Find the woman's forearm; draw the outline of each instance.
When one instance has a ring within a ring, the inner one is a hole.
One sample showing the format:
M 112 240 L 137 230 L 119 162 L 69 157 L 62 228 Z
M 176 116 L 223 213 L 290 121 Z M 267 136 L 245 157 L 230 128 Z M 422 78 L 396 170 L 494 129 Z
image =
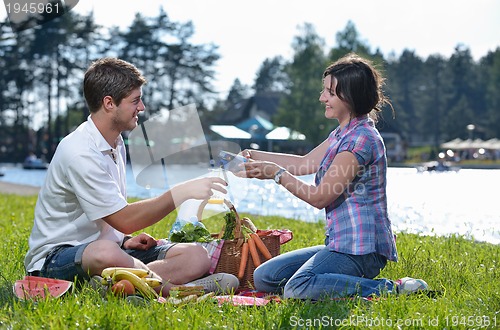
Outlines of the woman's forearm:
M 300 173 L 304 171 L 303 165 L 304 157 L 302 156 L 289 154 L 261 151 L 252 150 L 250 153 L 250 158 L 254 160 L 265 161 L 272 162 L 284 168 L 289 172 L 295 175 L 304 175 Z

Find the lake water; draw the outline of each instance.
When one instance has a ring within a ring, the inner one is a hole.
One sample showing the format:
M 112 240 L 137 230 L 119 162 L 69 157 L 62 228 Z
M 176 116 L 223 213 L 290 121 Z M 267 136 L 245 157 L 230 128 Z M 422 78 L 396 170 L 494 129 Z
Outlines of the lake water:
M 500 205 L 496 190 L 500 179 L 500 170 L 463 169 L 458 172 L 435 173 L 431 172 L 419 173 L 413 168 L 392 168 L 388 168 L 388 208 L 394 231 L 399 232 L 419 233 L 425 235 L 443 235 L 456 234 L 495 244 L 500 244 Z M 316 209 L 296 198 L 272 181 L 251 179 L 241 179 L 230 175 L 228 196 L 239 212 L 246 212 L 258 215 L 278 215 L 305 221 L 324 221 L 324 211 Z M 5 165 L 2 169 L 4 176 L 0 177 L 0 181 L 38 186 L 42 186 L 46 171 L 25 170 L 18 166 Z M 129 197 L 146 198 L 156 196 L 166 189 L 147 188 L 137 184 L 131 168 L 128 167 L 127 184 Z M 184 167 L 170 167 L 166 172 L 169 184 L 172 185 L 198 175 L 195 169 Z M 303 177 L 305 181 L 312 182 L 313 176 Z

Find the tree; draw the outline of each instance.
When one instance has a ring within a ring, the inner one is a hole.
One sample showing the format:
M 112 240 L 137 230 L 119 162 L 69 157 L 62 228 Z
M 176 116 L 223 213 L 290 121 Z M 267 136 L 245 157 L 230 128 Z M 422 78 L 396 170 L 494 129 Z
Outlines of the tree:
M 0 79 L 1 87 L 1 99 L 0 106 L 3 114 L 8 111 L 14 114 L 12 120 L 15 126 L 28 126 L 30 116 L 25 110 L 29 104 L 29 91 L 32 87 L 34 82 L 33 71 L 30 67 L 30 62 L 22 55 L 29 51 L 33 37 L 26 33 L 12 33 L 7 23 L 3 23 L 0 28 L 1 34 L 1 41 L 0 46 L 2 74 Z
M 365 42 L 360 39 L 360 35 L 356 28 L 354 23 L 349 20 L 346 25 L 345 29 L 336 33 L 336 47 L 331 49 L 329 54 L 329 58 L 334 61 L 342 57 L 347 54 L 352 52 L 356 53 L 361 56 L 371 56 L 369 44 Z
M 110 43 L 102 34 L 102 26 L 95 24 L 93 13 L 92 11 L 88 16 L 83 16 L 75 15 L 74 20 L 74 33 L 65 46 L 66 51 L 64 63 L 69 69 L 70 80 L 69 78 L 65 87 L 66 97 L 70 99 L 66 111 L 76 111 L 80 113 L 80 117 L 66 114 L 64 119 L 66 133 L 70 132 L 72 127 L 86 120 L 90 113 L 82 97 L 81 84 L 83 77 L 85 71 L 90 64 L 91 59 L 101 56 Z
M 466 132 L 466 126 L 470 124 L 474 124 L 479 127 L 477 120 L 480 119 L 478 115 L 482 110 L 482 101 L 478 98 L 477 83 L 478 79 L 477 72 L 473 59 L 468 48 L 461 46 L 457 46 L 454 53 L 450 58 L 448 65 L 449 80 L 452 86 L 450 97 L 446 105 L 448 112 L 446 121 L 443 123 L 447 133 L 451 136 L 464 136 Z
M 215 76 L 215 72 L 213 68 L 220 56 L 217 52 L 218 47 L 213 44 L 205 44 L 197 45 L 191 44 L 189 40 L 194 35 L 194 28 L 191 22 L 181 24 L 177 24 L 174 33 L 174 37 L 178 40 L 167 45 L 168 50 L 160 59 L 164 61 L 164 77 L 168 78 L 169 90 L 169 94 L 168 107 L 171 109 L 182 104 L 192 103 L 203 104 L 210 95 L 216 93 L 213 89 L 212 82 Z
M 500 137 L 500 57 L 500 47 L 494 51 L 487 54 L 480 62 L 480 82 L 484 83 L 481 87 L 484 94 L 486 113 L 484 117 L 486 118 L 486 123 L 484 124 L 488 137 Z
M 0 78 L 0 93 L 1 125 L 0 136 L 2 143 L 2 147 L 0 151 L 0 156 L 3 161 L 20 160 L 26 155 L 29 148 L 33 149 L 33 144 L 30 138 L 28 128 L 30 120 L 29 112 L 25 110 L 30 108 L 31 101 L 29 92 L 32 87 L 34 82 L 34 78 L 28 62 L 22 55 L 28 49 L 31 39 L 29 35 L 25 33 L 12 33 L 7 23 L 3 23 L 0 27 L 1 36 L 0 40 L 0 65 L 2 69 L 2 74 Z
M 63 67 L 60 63 L 62 55 L 62 47 L 69 38 L 73 26 L 72 21 L 72 14 L 68 13 L 68 15 L 64 15 L 37 27 L 33 28 L 34 38 L 29 54 L 35 76 L 39 82 L 36 87 L 39 91 L 39 95 L 45 95 L 46 99 L 44 106 L 47 112 L 47 129 L 49 144 L 46 156 L 50 159 L 55 149 L 56 141 L 53 129 L 53 118 L 57 116 L 60 112 L 59 91 Z M 55 110 L 56 116 L 53 115 Z
M 401 132 L 406 132 L 405 136 L 409 141 L 421 137 L 420 131 L 416 124 L 420 119 L 420 114 L 417 108 L 418 100 L 423 92 L 421 72 L 422 74 L 423 62 L 413 51 L 404 50 L 400 58 L 393 62 L 390 62 L 388 66 L 387 77 L 388 94 L 395 109 L 397 126 Z
M 35 27 L 31 30 L 22 31 L 22 33 L 31 36 L 22 57 L 26 62 L 34 79 L 34 83 L 29 92 L 31 96 L 36 95 L 35 99 L 30 106 L 25 108 L 30 112 L 30 118 L 34 117 L 33 113 L 37 110 L 42 113 L 46 113 L 46 127 L 45 131 L 47 135 L 46 157 L 50 160 L 57 144 L 61 138 L 69 132 L 69 122 L 64 120 L 68 104 L 77 103 L 81 98 L 81 81 L 85 65 L 84 61 L 88 59 L 90 51 L 89 41 L 94 39 L 96 27 L 91 16 L 86 17 L 78 15 L 71 11 L 61 16 Z
M 446 106 L 450 98 L 450 80 L 447 74 L 447 62 L 442 56 L 436 55 L 430 55 L 424 63 L 423 67 L 422 76 L 419 89 L 421 96 L 414 101 L 417 102 L 416 108 L 420 109 L 420 119 L 419 131 L 421 131 L 422 135 L 432 137 L 434 146 L 438 148 L 444 137 L 451 138 L 455 136 L 446 136 L 444 133 L 444 123 L 448 117 Z
M 212 44 L 194 45 L 190 41 L 195 31 L 192 22 L 178 23 L 170 21 L 164 11 L 160 10 L 159 16 L 154 18 L 147 18 L 137 14 L 132 24 L 128 30 L 120 35 L 122 41 L 120 54 L 124 59 L 133 63 L 142 70 L 149 82 L 144 88 L 145 100 L 149 109 L 153 113 L 162 108 L 172 109 L 180 105 L 191 103 L 196 103 L 203 109 L 207 98 L 214 93 L 212 83 L 215 73 L 213 67 L 219 59 L 216 46 Z
M 225 106 L 228 110 L 232 108 L 243 100 L 247 98 L 249 94 L 249 89 L 247 85 L 242 84 L 240 80 L 239 79 L 235 79 L 229 91 L 228 95 L 226 99 Z
M 305 135 L 310 142 L 316 144 L 325 139 L 331 128 L 325 121 L 323 106 L 318 102 L 319 94 L 322 85 L 321 81 L 326 61 L 323 51 L 324 43 L 323 39 L 318 36 L 313 26 L 309 24 L 305 24 L 299 31 L 299 35 L 295 37 L 292 46 L 295 53 L 292 61 L 285 66 L 285 70 L 289 79 L 289 89 L 281 102 L 277 113 L 274 120 L 278 125 L 282 125 L 301 132 Z
M 154 78 L 160 68 L 160 63 L 157 63 L 157 58 L 160 53 L 165 51 L 165 46 L 160 42 L 159 33 L 155 32 L 154 24 L 149 22 L 153 19 L 144 17 L 139 13 L 137 13 L 130 27 L 124 32 L 115 29 L 114 34 L 118 36 L 113 46 L 119 46 L 118 57 L 132 63 L 139 68 L 143 75 L 147 77 L 148 83 L 143 89 L 143 96 L 148 110 L 147 115 L 153 114 L 161 108 L 161 101 L 154 95 L 156 90 L 162 90 L 161 82 Z M 164 23 L 163 20 L 169 20 L 166 16 L 160 16 L 159 20 L 158 29 L 165 33 L 165 30 L 170 30 L 170 25 Z
M 264 92 L 280 92 L 285 90 L 287 86 L 287 79 L 288 79 L 284 70 L 284 59 L 280 56 L 269 59 L 265 59 L 257 72 L 255 82 L 253 87 L 256 93 L 256 94 Z

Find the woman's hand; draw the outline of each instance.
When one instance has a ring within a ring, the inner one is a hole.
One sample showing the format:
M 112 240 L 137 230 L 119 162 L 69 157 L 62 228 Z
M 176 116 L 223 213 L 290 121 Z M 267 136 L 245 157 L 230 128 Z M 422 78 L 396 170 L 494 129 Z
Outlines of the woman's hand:
M 253 157 L 252 156 L 251 150 L 247 149 L 246 149 L 242 151 L 241 152 L 240 154 L 248 160 L 249 160 Z
M 147 250 L 157 245 L 157 242 L 155 238 L 146 233 L 142 233 L 138 235 L 131 238 L 127 240 L 123 243 L 123 248 L 125 249 L 140 250 Z
M 242 177 L 264 179 L 274 179 L 275 175 L 281 167 L 276 164 L 272 162 L 264 161 L 250 161 L 252 162 L 247 162 L 242 165 L 242 171 L 236 173 L 237 176 Z

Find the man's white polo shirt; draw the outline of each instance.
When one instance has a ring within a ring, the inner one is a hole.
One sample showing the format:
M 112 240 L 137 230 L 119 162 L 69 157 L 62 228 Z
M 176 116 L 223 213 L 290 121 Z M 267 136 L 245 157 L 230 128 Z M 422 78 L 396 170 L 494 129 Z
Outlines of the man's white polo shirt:
M 58 146 L 47 172 L 45 182 L 40 191 L 36 205 L 34 224 L 29 241 L 29 250 L 25 259 L 25 267 L 28 272 L 41 269 L 50 250 L 56 246 L 68 244 L 74 246 L 94 241 L 98 239 L 109 239 L 121 244 L 124 235 L 103 221 L 102 217 L 115 213 L 127 205 L 126 194 L 126 151 L 121 135 L 117 140 L 117 147 L 115 151 L 106 141 L 89 116 L 86 122 L 82 123 L 76 130 L 64 138 Z

